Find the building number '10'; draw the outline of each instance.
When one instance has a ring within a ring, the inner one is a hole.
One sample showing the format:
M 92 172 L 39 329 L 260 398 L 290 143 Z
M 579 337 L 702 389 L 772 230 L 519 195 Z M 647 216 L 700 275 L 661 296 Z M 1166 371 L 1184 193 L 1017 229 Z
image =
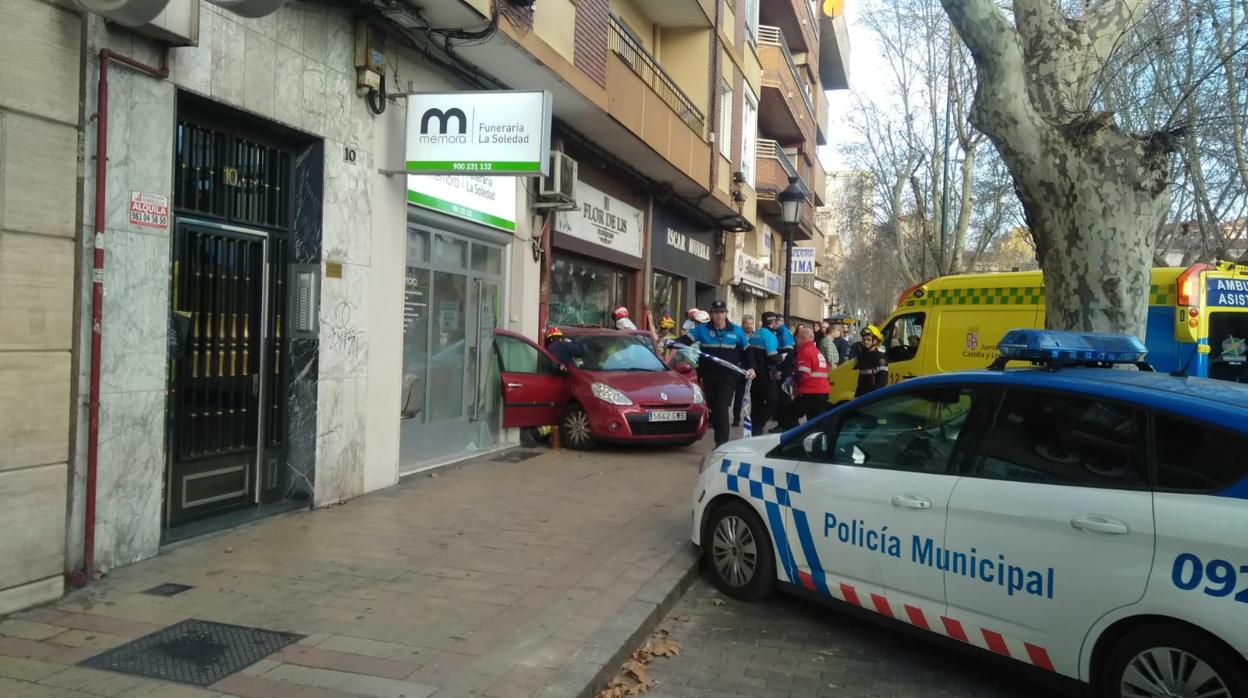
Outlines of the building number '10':
M 1238 573 L 1234 564 L 1224 560 L 1214 559 L 1205 564 L 1196 554 L 1184 553 L 1176 557 L 1172 571 L 1172 581 L 1177 588 L 1186 591 L 1193 591 L 1207 580 L 1208 584 L 1202 590 L 1204 594 L 1214 597 L 1226 597 L 1235 592 L 1234 600 L 1248 605 L 1248 565 L 1239 566 Z M 1245 586 L 1239 592 L 1235 593 L 1242 573 Z

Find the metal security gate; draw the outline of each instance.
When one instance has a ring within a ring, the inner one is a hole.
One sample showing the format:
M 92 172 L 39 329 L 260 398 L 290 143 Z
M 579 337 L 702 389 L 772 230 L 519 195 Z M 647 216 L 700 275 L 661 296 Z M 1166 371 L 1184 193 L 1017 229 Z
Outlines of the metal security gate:
M 178 214 L 172 242 L 171 308 L 173 321 L 169 373 L 169 455 L 166 482 L 166 524 L 172 526 L 213 514 L 280 499 L 286 428 L 285 337 L 286 278 L 290 260 L 291 152 L 258 137 L 233 134 L 229 124 L 204 125 L 179 119 L 175 147 L 175 204 Z

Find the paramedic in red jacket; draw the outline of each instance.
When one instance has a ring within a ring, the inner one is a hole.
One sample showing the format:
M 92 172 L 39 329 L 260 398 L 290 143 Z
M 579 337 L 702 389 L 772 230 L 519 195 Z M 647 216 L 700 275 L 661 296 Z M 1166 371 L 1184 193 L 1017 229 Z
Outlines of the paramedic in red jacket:
M 813 330 L 806 325 L 799 329 L 796 348 L 795 396 L 793 405 L 794 415 L 804 415 L 807 420 L 814 419 L 829 408 L 828 401 L 829 386 L 827 361 L 815 342 Z

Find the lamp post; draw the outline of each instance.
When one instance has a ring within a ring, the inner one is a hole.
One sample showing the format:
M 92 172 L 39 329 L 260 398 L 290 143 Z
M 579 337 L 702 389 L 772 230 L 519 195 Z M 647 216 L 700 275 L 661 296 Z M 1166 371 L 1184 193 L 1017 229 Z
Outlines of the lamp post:
M 788 187 L 776 195 L 781 207 L 781 216 L 784 227 L 785 257 L 785 283 L 784 288 L 783 311 L 786 324 L 790 319 L 791 284 L 792 268 L 792 253 L 794 241 L 794 232 L 797 225 L 800 204 L 805 201 L 806 194 L 797 176 L 790 176 Z

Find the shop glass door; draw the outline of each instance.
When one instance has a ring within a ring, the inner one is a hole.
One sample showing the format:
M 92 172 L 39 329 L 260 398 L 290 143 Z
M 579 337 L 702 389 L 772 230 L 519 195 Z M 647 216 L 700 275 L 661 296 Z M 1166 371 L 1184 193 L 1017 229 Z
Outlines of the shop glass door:
M 412 229 L 409 234 L 404 306 L 402 393 L 400 397 L 401 472 L 411 472 L 448 455 L 488 451 L 500 441 L 499 379 L 489 357 L 494 331 L 499 325 L 502 312 L 501 277 L 502 248 L 440 232 Z

